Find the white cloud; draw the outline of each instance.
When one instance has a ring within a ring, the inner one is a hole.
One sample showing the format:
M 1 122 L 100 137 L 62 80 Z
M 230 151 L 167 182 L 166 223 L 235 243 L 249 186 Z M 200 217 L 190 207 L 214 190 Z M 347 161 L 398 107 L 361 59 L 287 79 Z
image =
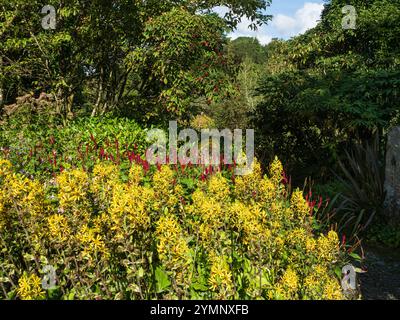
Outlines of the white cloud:
M 274 17 L 271 25 L 283 36 L 294 36 L 303 33 L 308 30 L 316 26 L 321 15 L 324 5 L 317 3 L 306 2 L 303 7 L 296 11 L 294 17 L 286 16 L 288 15 L 279 14 Z
M 319 3 L 305 2 L 302 8 L 298 9 L 293 16 L 282 14 L 276 14 L 268 25 L 264 25 L 258 28 L 258 30 L 254 31 L 247 27 L 252 24 L 249 19 L 243 17 L 241 23 L 239 23 L 236 30 L 229 35 L 233 40 L 239 37 L 255 37 L 264 45 L 269 43 L 274 37 L 283 38 L 288 38 L 302 33 L 316 26 L 321 15 L 324 5 Z M 229 10 L 227 7 L 219 6 L 212 10 L 223 17 Z
M 257 38 L 262 45 L 268 44 L 272 39 L 272 36 L 268 35 L 264 29 L 264 27 L 259 27 L 258 30 L 251 30 L 248 26 L 252 24 L 250 20 L 246 18 L 242 18 L 242 19 L 241 23 L 239 23 L 236 30 L 231 36 L 232 39 L 235 39 L 239 37 L 250 37 Z
M 260 27 L 259 29 L 255 31 L 250 29 L 249 26 L 253 23 L 245 17 L 242 17 L 241 22 L 237 26 L 236 30 L 228 36 L 234 40 L 239 37 L 250 37 L 257 38 L 262 45 L 268 44 L 272 40 L 272 36 L 268 35 L 265 29 L 264 30 L 265 26 Z M 229 12 L 228 8 L 223 6 L 220 6 L 213 8 L 213 11 L 217 13 L 222 17 Z
M 284 34 L 288 34 L 293 32 L 296 28 L 297 23 L 295 19 L 285 15 L 279 14 L 274 17 L 272 21 L 272 25 L 276 28 L 279 33 Z

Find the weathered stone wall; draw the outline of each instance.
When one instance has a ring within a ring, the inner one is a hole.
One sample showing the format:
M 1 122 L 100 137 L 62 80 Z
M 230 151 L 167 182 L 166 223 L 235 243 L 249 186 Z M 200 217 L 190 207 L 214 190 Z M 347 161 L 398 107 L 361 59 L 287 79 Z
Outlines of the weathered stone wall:
M 400 126 L 399 126 L 392 129 L 388 135 L 387 152 L 386 160 L 385 177 L 385 188 L 386 192 L 385 211 L 387 215 L 391 222 L 396 223 L 400 222 Z

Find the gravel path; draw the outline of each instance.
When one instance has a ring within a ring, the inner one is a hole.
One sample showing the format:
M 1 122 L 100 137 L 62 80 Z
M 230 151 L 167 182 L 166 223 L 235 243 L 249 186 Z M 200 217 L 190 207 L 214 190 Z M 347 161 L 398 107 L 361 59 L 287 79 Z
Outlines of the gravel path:
M 400 300 L 400 249 L 390 249 L 375 247 L 364 247 L 366 259 L 363 264 L 364 268 L 369 272 L 360 275 L 361 289 L 362 295 L 364 300 Z

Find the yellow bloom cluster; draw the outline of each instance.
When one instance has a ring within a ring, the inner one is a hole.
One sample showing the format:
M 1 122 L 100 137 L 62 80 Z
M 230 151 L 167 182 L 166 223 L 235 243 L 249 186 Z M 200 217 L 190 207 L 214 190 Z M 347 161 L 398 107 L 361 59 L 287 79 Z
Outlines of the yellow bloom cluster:
M 47 218 L 47 220 L 49 231 L 49 235 L 51 239 L 52 240 L 56 242 L 61 244 L 66 241 L 68 240 L 71 235 L 71 231 L 68 222 L 67 218 L 64 216 L 59 214 L 55 214 Z
M 160 209 L 164 206 L 173 207 L 178 204 L 180 197 L 182 193 L 182 188 L 175 184 L 174 178 L 175 172 L 168 166 L 162 166 L 160 170 L 155 173 L 153 177 L 153 181 L 155 196 L 155 200 L 154 205 L 156 209 Z
M 211 290 L 217 293 L 217 299 L 228 299 L 234 295 L 234 291 L 232 278 L 232 274 L 229 266 L 224 257 L 216 254 L 213 251 L 210 255 L 210 260 L 212 264 L 211 269 L 209 283 Z
M 12 171 L 12 163 L 11 165 L 10 161 L 6 160 L 0 158 L 0 178 L 5 176 L 11 173 Z
M 291 207 L 292 211 L 295 215 L 296 218 L 300 220 L 304 220 L 310 213 L 310 208 L 303 196 L 303 194 L 300 190 L 296 190 L 293 194 L 292 196 L 291 203 Z
M 83 214 L 82 209 L 87 209 L 87 202 L 89 186 L 89 178 L 86 172 L 78 169 L 76 169 L 69 171 L 65 171 L 57 177 L 57 182 L 59 186 L 59 191 L 58 195 L 60 203 L 61 211 L 71 211 L 77 214 Z
M 193 181 L 190 188 L 169 165 L 145 171 L 138 165 L 133 165 L 127 173 L 114 164 L 99 162 L 90 173 L 80 169 L 66 170 L 57 176 L 54 183 L 30 179 L 14 173 L 10 163 L 0 159 L 0 230 L 6 237 L 0 239 L 0 266 L 14 274 L 23 274 L 22 265 L 27 266 L 24 274 L 14 288 L 21 299 L 37 299 L 45 297 L 33 267 L 53 263 L 57 266 L 62 292 L 81 298 L 93 297 L 142 299 L 171 297 L 233 299 L 343 299 L 339 281 L 333 273 L 341 258 L 338 234 L 332 230 L 327 234 L 314 235 L 308 203 L 299 189 L 292 193 L 282 184 L 283 166 L 277 159 L 270 165 L 268 173 L 263 176 L 260 164 L 255 160 L 251 175 L 237 177 L 233 183 L 227 172 L 213 174 L 204 181 Z M 15 260 L 7 254 L 13 249 Z M 5 289 L 14 285 L 6 282 Z M 21 257 L 29 261 L 16 261 Z
M 217 201 L 222 202 L 223 202 L 227 201 L 230 195 L 230 187 L 228 181 L 219 173 L 210 178 L 208 185 L 207 191 L 210 196 L 211 197 Z
M 334 279 L 329 275 L 329 271 L 327 267 L 319 265 L 316 265 L 309 274 L 305 277 L 303 287 L 304 295 L 306 299 L 336 300 L 341 300 L 345 298 L 342 292 L 339 282 Z
M 137 164 L 133 164 L 129 172 L 129 182 L 135 185 L 139 185 L 143 177 L 143 168 Z
M 194 223 L 194 227 L 199 236 L 201 241 L 208 247 L 214 245 L 213 241 L 222 236 L 224 237 L 223 228 L 229 221 L 229 214 L 227 208 L 224 208 L 224 204 L 223 201 L 227 201 L 229 194 L 229 189 L 224 187 L 226 186 L 223 176 L 216 176 L 211 179 L 209 183 L 212 183 L 213 187 L 213 191 L 218 191 L 215 193 L 205 191 L 200 188 L 195 191 L 192 196 L 193 203 L 187 209 L 190 214 L 194 217 L 198 217 L 200 219 Z M 219 184 L 222 188 L 218 190 L 215 189 Z
M 157 224 L 156 235 L 158 241 L 157 248 L 158 255 L 166 270 L 173 272 L 177 285 L 186 285 L 190 279 L 188 277 L 191 261 L 190 250 L 180 225 L 176 217 L 170 214 L 161 217 Z
M 249 200 L 255 197 L 259 192 L 259 183 L 262 177 L 262 172 L 260 163 L 255 159 L 252 165 L 252 170 L 250 174 L 243 176 L 237 177 L 235 184 L 235 189 L 234 191 L 235 197 L 243 201 Z
M 299 280 L 297 275 L 295 271 L 291 269 L 287 269 L 283 275 L 281 279 L 276 288 L 276 292 L 277 294 L 279 299 L 296 299 L 298 296 L 298 292 Z
M 318 238 L 317 245 L 317 251 L 319 258 L 320 256 L 321 261 L 325 261 L 327 263 L 332 263 L 336 262 L 337 259 L 339 254 L 339 241 L 337 233 L 333 231 L 330 231 L 327 236 L 322 235 Z
M 109 253 L 105 243 L 103 240 L 101 235 L 97 234 L 95 230 L 88 227 L 88 226 L 84 225 L 80 231 L 76 236 L 77 241 L 83 248 L 82 252 L 82 256 L 86 259 L 90 261 L 94 260 L 94 256 L 98 254 L 102 255 L 107 258 L 109 255 Z
M 230 210 L 230 215 L 232 219 L 232 226 L 236 227 L 238 231 L 243 233 L 243 242 L 245 245 L 254 244 L 260 243 L 267 244 L 271 235 L 271 231 L 268 229 L 266 224 L 263 224 L 265 213 L 260 206 L 256 205 L 246 205 L 243 203 L 237 201 L 231 205 Z
M 12 173 L 10 170 L 10 164 L 4 161 L 1 168 L 3 176 L 0 176 L 0 230 L 11 220 L 16 218 L 18 215 L 20 224 L 30 224 L 29 219 L 31 219 L 42 215 L 45 211 L 45 193 L 44 186 L 39 181 L 35 181 L 19 174 Z
M 22 277 L 19 279 L 17 292 L 20 299 L 25 300 L 40 300 L 45 298 L 45 293 L 42 289 L 41 279 L 35 274 L 27 275 L 29 274 L 24 273 Z
M 116 165 L 107 163 L 100 163 L 94 166 L 93 172 L 93 176 L 91 186 L 91 192 L 97 196 L 96 201 L 101 205 L 103 210 L 107 209 L 111 201 L 114 186 L 118 183 L 119 179 L 119 169 Z
M 5 187 L 8 192 L 8 196 L 13 199 L 13 202 L 18 204 L 23 211 L 33 216 L 38 215 L 42 213 L 44 209 L 44 189 L 41 183 L 37 181 L 33 181 L 27 178 L 17 174 L 13 174 L 6 177 L 5 182 Z
M 111 228 L 115 233 L 117 238 L 123 239 L 126 235 L 126 230 L 146 230 L 150 224 L 150 217 L 148 209 L 149 202 L 154 199 L 154 193 L 152 189 L 135 185 L 121 184 L 113 188 L 114 190 L 109 211 L 111 222 Z
M 5 178 L 10 175 L 12 171 L 12 167 L 11 163 L 7 160 L 4 160 L 0 158 L 0 232 L 4 226 L 6 222 L 6 207 L 9 200 L 8 196 L 8 192 L 5 187 L 3 187 L 5 183 Z
M 283 168 L 282 164 L 277 157 L 276 157 L 272 163 L 271 162 L 269 173 L 270 171 L 270 176 L 272 181 L 275 185 L 279 185 L 280 184 L 283 177 L 282 175 L 283 173 Z

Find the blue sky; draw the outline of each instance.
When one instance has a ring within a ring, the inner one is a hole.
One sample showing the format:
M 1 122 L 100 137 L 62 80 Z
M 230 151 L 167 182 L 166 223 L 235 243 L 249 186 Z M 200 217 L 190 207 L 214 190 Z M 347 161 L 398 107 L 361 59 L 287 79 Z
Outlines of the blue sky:
M 268 25 L 260 27 L 257 31 L 252 31 L 248 29 L 249 21 L 244 19 L 235 32 L 229 35 L 233 39 L 234 39 L 240 36 L 257 37 L 262 44 L 266 44 L 270 42 L 272 38 L 280 38 L 287 39 L 302 33 L 316 25 L 320 17 L 323 7 L 323 0 L 273 0 L 271 5 L 266 12 L 274 16 L 272 21 L 270 21 Z M 223 14 L 226 9 L 222 7 L 215 9 L 218 13 Z

